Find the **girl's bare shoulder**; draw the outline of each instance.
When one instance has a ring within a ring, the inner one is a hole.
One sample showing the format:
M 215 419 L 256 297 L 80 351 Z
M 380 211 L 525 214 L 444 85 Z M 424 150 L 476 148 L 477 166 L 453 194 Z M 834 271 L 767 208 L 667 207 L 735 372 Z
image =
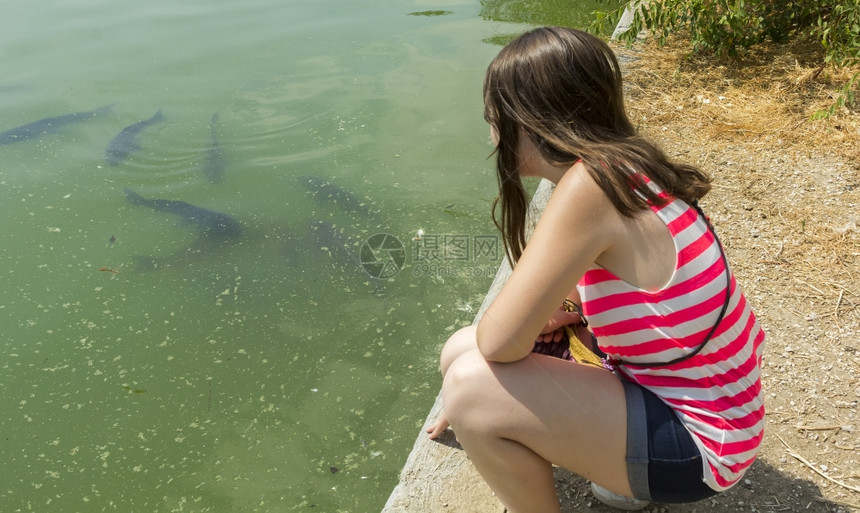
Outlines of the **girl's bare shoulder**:
M 617 211 L 610 199 L 594 179 L 583 163 L 577 162 L 567 170 L 559 180 L 547 206 L 547 210 L 553 209 L 560 218 L 567 218 L 580 230 L 586 227 L 602 230 L 610 230 L 613 226 L 620 227 L 623 223 L 622 215 Z

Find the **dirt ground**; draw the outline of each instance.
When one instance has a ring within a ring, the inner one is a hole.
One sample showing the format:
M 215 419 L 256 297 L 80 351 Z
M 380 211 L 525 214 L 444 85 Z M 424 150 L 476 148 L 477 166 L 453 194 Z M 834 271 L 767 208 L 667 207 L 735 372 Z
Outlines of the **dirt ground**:
M 738 486 L 716 498 L 689 505 L 651 505 L 647 511 L 673 513 L 759 511 L 860 512 L 860 229 L 860 116 L 844 109 L 828 121 L 810 121 L 811 113 L 832 103 L 838 82 L 847 72 L 818 69 L 819 57 L 809 44 L 755 50 L 738 61 L 688 57 L 682 40 L 661 48 L 646 43 L 619 52 L 632 56 L 625 61 L 629 111 L 642 132 L 657 140 L 672 158 L 695 163 L 715 177 L 712 191 L 701 203 L 719 232 L 736 275 L 767 334 L 763 371 L 767 413 L 766 437 L 761 455 Z M 557 472 L 564 511 L 611 511 L 592 499 L 586 482 L 561 470 Z

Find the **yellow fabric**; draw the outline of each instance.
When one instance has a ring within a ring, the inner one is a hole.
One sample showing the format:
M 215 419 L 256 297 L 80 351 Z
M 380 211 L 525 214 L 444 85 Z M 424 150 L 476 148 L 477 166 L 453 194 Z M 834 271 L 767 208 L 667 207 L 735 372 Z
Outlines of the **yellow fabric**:
M 602 362 L 598 356 L 584 345 L 577 336 L 574 329 L 568 325 L 565 329 L 569 339 L 570 345 L 569 350 L 574 360 L 580 363 L 595 365 L 595 366 L 602 367 Z

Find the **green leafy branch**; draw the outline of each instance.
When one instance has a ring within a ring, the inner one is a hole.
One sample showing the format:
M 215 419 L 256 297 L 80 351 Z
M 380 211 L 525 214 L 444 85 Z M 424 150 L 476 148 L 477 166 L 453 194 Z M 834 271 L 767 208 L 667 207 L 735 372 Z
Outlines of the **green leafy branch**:
M 839 68 L 860 66 L 860 0 L 731 0 L 634 0 L 628 5 L 595 12 L 591 30 L 605 32 L 607 26 L 615 26 L 626 8 L 633 11 L 632 24 L 617 37 L 630 46 L 644 29 L 661 44 L 665 44 L 669 35 L 684 29 L 689 31 L 692 50 L 697 53 L 706 53 L 724 56 L 736 56 L 740 51 L 768 40 L 778 43 L 783 43 L 793 38 L 804 37 L 821 45 L 824 52 L 822 68 L 829 65 Z M 838 109 L 855 107 L 860 79 L 858 71 L 843 85 L 833 105 L 813 115 L 818 118 L 830 118 Z

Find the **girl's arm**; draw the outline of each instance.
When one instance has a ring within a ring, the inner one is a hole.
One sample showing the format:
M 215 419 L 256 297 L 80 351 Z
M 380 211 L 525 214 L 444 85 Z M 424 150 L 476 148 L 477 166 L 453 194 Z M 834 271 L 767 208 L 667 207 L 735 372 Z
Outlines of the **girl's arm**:
M 543 331 L 563 300 L 570 295 L 576 284 L 598 257 L 611 246 L 623 227 L 620 215 L 603 192 L 590 176 L 582 164 L 576 164 L 566 172 L 559 182 L 548 203 L 523 254 L 505 285 L 479 322 L 477 330 L 478 348 L 487 360 L 502 362 L 516 361 L 525 357 L 532 351 L 535 340 Z M 579 302 L 578 294 L 572 300 Z
M 573 324 L 579 324 L 584 320 L 578 312 L 569 312 L 559 305 L 558 309 L 553 313 L 549 320 L 541 331 L 540 335 L 559 333 L 563 327 Z M 565 296 L 565 300 L 569 300 L 581 306 L 581 300 L 577 289 L 575 288 Z M 560 336 L 552 340 L 548 340 L 544 338 L 543 342 L 556 341 L 560 341 Z M 537 341 L 541 341 L 542 337 L 538 337 Z

